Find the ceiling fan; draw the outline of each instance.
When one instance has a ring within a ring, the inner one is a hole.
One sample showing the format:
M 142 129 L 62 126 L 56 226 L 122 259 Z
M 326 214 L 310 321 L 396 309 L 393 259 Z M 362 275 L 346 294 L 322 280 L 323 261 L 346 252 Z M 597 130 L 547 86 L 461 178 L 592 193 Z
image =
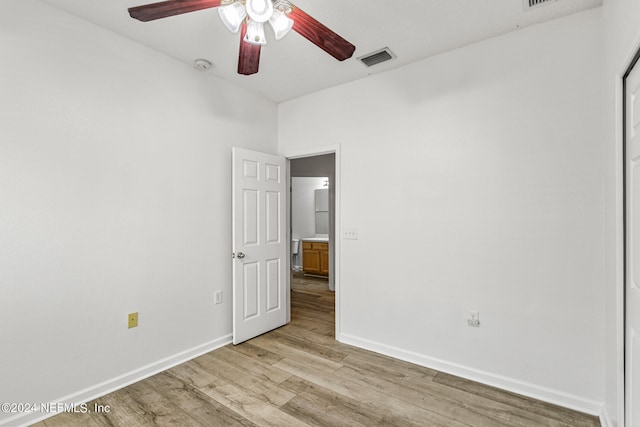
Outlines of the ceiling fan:
M 350 58 L 355 50 L 355 46 L 287 0 L 169 0 L 130 8 L 128 10 L 131 17 L 144 22 L 210 8 L 218 8 L 219 15 L 226 28 L 235 33 L 240 32 L 240 44 L 238 66 L 238 73 L 245 75 L 258 73 L 261 46 L 266 44 L 264 24 L 268 21 L 273 29 L 277 41 L 292 29 L 340 61 Z

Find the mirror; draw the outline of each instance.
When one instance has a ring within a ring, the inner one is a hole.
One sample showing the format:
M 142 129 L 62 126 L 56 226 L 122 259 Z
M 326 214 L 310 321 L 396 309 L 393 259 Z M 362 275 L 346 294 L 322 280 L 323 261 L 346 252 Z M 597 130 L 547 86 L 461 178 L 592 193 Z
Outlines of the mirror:
M 324 188 L 325 189 L 315 189 L 315 235 L 328 234 L 329 232 L 329 214 L 328 193 L 328 189 Z

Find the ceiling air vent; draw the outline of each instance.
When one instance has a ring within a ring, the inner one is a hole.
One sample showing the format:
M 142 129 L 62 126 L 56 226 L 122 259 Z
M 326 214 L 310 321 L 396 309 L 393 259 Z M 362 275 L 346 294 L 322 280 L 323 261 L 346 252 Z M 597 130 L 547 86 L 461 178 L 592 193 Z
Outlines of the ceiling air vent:
M 557 1 L 558 0 L 523 0 L 523 7 L 525 11 L 541 6 L 547 4 Z
M 358 58 L 358 59 L 368 67 L 393 59 L 395 56 L 390 50 L 386 47 L 382 49 L 368 54 Z

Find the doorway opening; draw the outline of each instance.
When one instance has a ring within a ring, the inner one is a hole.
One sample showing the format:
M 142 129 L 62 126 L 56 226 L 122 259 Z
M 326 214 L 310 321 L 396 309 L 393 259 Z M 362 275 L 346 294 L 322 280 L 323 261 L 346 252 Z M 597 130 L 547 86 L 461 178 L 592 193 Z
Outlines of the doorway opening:
M 313 301 L 326 301 L 331 295 L 332 308 L 335 313 L 335 337 L 338 337 L 339 324 L 338 303 L 339 279 L 338 261 L 339 243 L 337 239 L 339 203 L 338 156 L 337 148 L 320 152 L 309 152 L 294 156 L 287 156 L 290 183 L 288 227 L 290 239 L 290 288 L 292 292 L 304 293 L 315 296 L 308 299 L 307 304 L 317 304 Z M 328 291 L 327 298 L 317 298 L 318 292 L 324 290 Z
M 329 258 L 328 254 L 329 234 L 329 177 L 306 177 L 292 176 L 290 184 L 291 212 L 291 268 L 294 272 L 325 279 L 329 279 Z

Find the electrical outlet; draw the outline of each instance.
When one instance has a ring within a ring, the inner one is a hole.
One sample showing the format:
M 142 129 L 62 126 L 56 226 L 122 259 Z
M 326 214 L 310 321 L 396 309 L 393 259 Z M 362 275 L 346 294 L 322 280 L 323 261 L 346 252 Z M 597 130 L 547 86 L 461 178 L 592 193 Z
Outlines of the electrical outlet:
M 478 311 L 470 310 L 469 312 L 469 316 L 467 320 L 468 325 L 474 327 L 478 327 L 480 326 L 479 313 Z
M 219 290 L 215 292 L 214 297 L 215 304 L 221 304 L 223 300 L 222 297 L 222 292 L 223 291 Z
M 136 313 L 132 313 L 128 314 L 128 328 L 134 328 L 138 326 L 138 312 L 134 312 Z

